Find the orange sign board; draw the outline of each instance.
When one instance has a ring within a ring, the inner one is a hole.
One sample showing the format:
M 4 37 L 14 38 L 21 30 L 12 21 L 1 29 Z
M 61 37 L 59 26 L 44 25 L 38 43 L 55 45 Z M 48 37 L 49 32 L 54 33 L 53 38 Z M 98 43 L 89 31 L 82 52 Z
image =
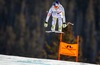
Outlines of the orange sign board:
M 78 56 L 78 44 L 69 44 L 64 42 L 60 42 L 59 54 L 71 56 Z

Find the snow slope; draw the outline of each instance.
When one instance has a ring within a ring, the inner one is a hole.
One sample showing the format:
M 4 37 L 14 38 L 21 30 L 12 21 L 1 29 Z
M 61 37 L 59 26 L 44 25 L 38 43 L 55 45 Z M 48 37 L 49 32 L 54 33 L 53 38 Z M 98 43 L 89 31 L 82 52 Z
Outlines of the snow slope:
M 14 56 L 4 55 L 0 55 L 0 65 L 97 65 L 95 64 L 80 63 L 76 62 L 65 61 L 53 60 L 45 59 L 31 58 L 24 57 Z

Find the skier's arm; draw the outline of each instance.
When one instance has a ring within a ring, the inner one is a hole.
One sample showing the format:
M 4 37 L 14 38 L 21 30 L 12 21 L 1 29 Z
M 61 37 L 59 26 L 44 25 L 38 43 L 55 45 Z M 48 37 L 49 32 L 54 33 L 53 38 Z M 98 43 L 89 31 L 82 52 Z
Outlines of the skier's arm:
M 63 6 L 61 5 L 62 12 L 63 20 L 63 28 L 65 28 L 67 26 L 65 20 L 65 11 Z
M 62 8 L 62 13 L 63 19 L 63 23 L 65 23 L 65 11 L 63 7 Z
M 50 8 L 46 18 L 46 21 L 47 23 L 51 15 L 52 11 L 51 9 L 53 8 Z
M 50 8 L 46 18 L 46 21 L 44 23 L 44 27 L 48 27 L 48 21 L 50 17 L 52 12 L 51 8 Z

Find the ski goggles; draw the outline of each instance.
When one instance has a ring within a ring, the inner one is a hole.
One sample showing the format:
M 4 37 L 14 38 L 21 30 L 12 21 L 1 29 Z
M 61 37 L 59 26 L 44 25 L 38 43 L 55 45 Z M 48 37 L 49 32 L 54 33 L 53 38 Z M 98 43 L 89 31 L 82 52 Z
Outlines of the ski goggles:
M 59 8 L 57 7 L 59 6 L 54 6 L 55 9 Z

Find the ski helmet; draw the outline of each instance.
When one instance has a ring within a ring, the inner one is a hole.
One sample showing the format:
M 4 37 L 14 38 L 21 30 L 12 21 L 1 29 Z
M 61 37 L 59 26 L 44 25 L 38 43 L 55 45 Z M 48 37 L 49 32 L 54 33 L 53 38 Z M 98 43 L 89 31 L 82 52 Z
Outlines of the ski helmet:
M 59 3 L 60 2 L 56 1 L 54 3 L 53 2 L 54 8 L 58 8 L 59 7 Z

